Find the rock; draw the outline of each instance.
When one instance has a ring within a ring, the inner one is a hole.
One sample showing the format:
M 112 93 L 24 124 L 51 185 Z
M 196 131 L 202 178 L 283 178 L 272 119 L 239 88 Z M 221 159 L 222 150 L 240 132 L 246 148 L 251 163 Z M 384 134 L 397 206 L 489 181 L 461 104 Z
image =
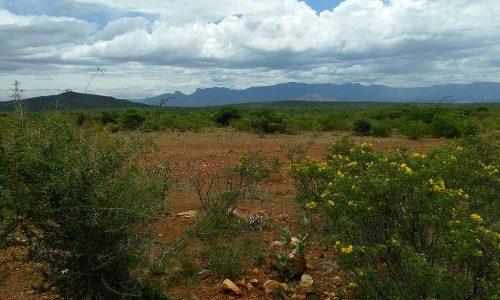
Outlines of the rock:
M 302 274 L 299 286 L 300 286 L 300 288 L 306 289 L 312 286 L 314 282 L 312 277 L 310 275 L 306 274 Z
M 237 296 L 241 296 L 242 295 L 242 291 L 237 287 L 235 283 L 228 279 L 225 279 L 222 284 L 222 289 L 223 287 L 224 292 L 232 294 Z
M 291 237 L 291 243 L 294 247 L 295 246 L 300 243 L 300 240 L 299 239 L 295 237 Z
M 270 265 L 275 268 L 278 266 L 278 262 L 277 255 L 281 250 L 283 245 L 282 244 L 280 241 L 273 241 L 270 246 L 269 249 L 269 254 L 268 256 Z
M 175 215 L 178 217 L 189 218 L 189 219 L 191 218 L 195 218 L 197 215 L 198 214 L 196 210 L 191 210 L 187 211 L 181 212 Z
M 281 283 L 277 281 L 273 280 L 267 280 L 263 285 L 263 287 L 266 293 L 272 293 L 276 290 L 282 291 L 284 292 L 288 291 L 288 285 L 285 283 Z
M 202 270 L 198 272 L 197 271 L 197 275 L 203 278 L 209 277 L 207 276 L 210 275 L 210 271 L 206 269 L 204 269 Z
M 253 279 L 249 282 L 253 285 L 258 285 L 259 281 L 258 279 Z

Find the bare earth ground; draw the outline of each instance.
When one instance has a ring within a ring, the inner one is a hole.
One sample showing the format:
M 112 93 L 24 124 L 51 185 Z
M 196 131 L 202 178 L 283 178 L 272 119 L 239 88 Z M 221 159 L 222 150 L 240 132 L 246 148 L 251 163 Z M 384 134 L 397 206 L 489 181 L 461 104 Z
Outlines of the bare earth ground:
M 278 156 L 283 165 L 280 171 L 275 173 L 259 187 L 271 196 L 265 201 L 243 203 L 237 208 L 249 215 L 262 210 L 268 218 L 270 224 L 261 232 L 255 232 L 255 239 L 267 245 L 278 237 L 282 228 L 289 225 L 293 230 L 301 217 L 301 212 L 294 201 L 294 189 L 293 184 L 287 174 L 288 161 L 285 154 L 294 146 L 301 145 L 307 150 L 307 155 L 317 158 L 323 158 L 334 141 L 342 137 L 342 132 L 303 133 L 296 135 L 267 135 L 262 137 L 253 134 L 234 131 L 230 129 L 208 129 L 198 132 L 184 132 L 168 131 L 149 134 L 158 146 L 158 150 L 150 160 L 166 159 L 173 165 L 172 174 L 176 181 L 169 195 L 170 212 L 155 226 L 159 237 L 167 243 L 173 242 L 181 236 L 185 229 L 194 224 L 195 220 L 177 217 L 177 213 L 189 210 L 202 211 L 202 206 L 187 181 L 186 163 L 190 163 L 211 172 L 234 165 L 244 153 L 249 151 L 258 152 L 268 159 Z M 36 295 L 33 286 L 40 283 L 40 274 L 35 270 L 39 267 L 18 261 L 24 254 L 24 249 L 9 249 L 0 253 L 0 299 L 58 299 L 57 291 Z M 313 277 L 315 286 L 323 298 L 328 298 L 328 292 L 348 289 L 347 282 L 332 279 L 337 275 L 341 275 L 331 256 L 318 243 L 313 241 L 307 250 L 306 257 L 308 268 L 306 272 Z M 221 293 L 221 284 L 224 279 L 213 275 L 209 275 L 202 279 L 199 285 L 179 285 L 166 291 L 175 299 L 230 299 L 234 297 Z M 447 140 L 426 138 L 418 141 L 409 140 L 403 137 L 378 138 L 370 137 L 353 137 L 356 141 L 372 143 L 376 149 L 406 148 L 411 151 L 422 151 L 445 144 Z M 273 274 L 265 267 L 245 271 L 241 279 L 258 279 L 260 283 L 273 278 Z M 244 292 L 242 299 L 269 299 L 260 285 Z M 195 243 L 188 246 L 196 247 Z

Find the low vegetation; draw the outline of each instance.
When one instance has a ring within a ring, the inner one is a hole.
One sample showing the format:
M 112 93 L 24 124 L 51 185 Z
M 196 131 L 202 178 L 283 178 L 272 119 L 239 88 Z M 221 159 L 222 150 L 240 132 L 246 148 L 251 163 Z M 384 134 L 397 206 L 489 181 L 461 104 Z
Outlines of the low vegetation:
M 498 130 L 500 106 L 495 104 L 483 105 L 442 105 L 438 107 L 428 104 L 393 104 L 383 109 L 376 109 L 367 104 L 359 104 L 358 108 L 341 103 L 332 103 L 322 109 L 309 109 L 307 103 L 301 101 L 302 105 L 294 108 L 275 108 L 269 103 L 269 108 L 256 106 L 230 106 L 218 108 L 195 109 L 161 108 L 141 108 L 95 111 L 70 112 L 78 126 L 104 126 L 112 132 L 138 130 L 145 132 L 168 130 L 195 131 L 211 127 L 229 127 L 237 130 L 262 134 L 278 133 L 293 134 L 303 131 L 349 131 L 355 134 L 365 136 L 387 137 L 393 135 L 402 135 L 414 140 L 426 137 L 460 138 Z

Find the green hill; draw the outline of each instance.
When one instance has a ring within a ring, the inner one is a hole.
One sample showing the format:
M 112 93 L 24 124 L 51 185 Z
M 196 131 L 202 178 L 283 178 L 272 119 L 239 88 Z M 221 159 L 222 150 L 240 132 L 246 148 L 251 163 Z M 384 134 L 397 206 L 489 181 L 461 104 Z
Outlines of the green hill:
M 56 107 L 70 110 L 91 109 L 116 108 L 139 107 L 149 107 L 148 105 L 121 99 L 117 99 L 113 97 L 78 93 L 69 91 L 61 94 L 30 98 L 22 100 L 23 106 L 29 111 L 35 112 L 45 110 L 54 110 Z M 14 111 L 14 101 L 6 101 L 4 102 L 0 102 L 0 112 Z

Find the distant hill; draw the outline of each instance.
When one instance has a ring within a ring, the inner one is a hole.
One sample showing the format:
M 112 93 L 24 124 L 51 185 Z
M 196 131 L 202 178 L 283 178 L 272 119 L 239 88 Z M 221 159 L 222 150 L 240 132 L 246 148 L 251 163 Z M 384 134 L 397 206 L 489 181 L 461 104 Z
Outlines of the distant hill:
M 56 108 L 56 105 L 65 109 L 75 110 L 76 109 L 91 109 L 114 108 L 139 107 L 148 107 L 148 105 L 121 99 L 117 99 L 112 97 L 72 92 L 67 92 L 57 95 L 53 95 L 30 98 L 22 100 L 23 106 L 29 111 L 34 111 L 51 110 Z M 10 111 L 14 110 L 14 105 L 13 101 L 0 102 L 0 112 Z
M 283 100 L 313 100 L 359 102 L 438 102 L 447 96 L 446 103 L 467 103 L 500 102 L 500 83 L 484 82 L 465 84 L 458 84 L 436 85 L 428 87 L 406 88 L 397 88 L 381 85 L 341 84 L 309 84 L 293 82 L 268 86 L 253 87 L 241 90 L 216 87 L 197 90 L 188 96 L 180 92 L 170 93 L 135 101 L 148 104 L 155 105 L 159 103 L 161 99 L 170 99 L 166 104 L 167 106 L 188 107 L 198 107 L 255 102 L 269 102 Z

